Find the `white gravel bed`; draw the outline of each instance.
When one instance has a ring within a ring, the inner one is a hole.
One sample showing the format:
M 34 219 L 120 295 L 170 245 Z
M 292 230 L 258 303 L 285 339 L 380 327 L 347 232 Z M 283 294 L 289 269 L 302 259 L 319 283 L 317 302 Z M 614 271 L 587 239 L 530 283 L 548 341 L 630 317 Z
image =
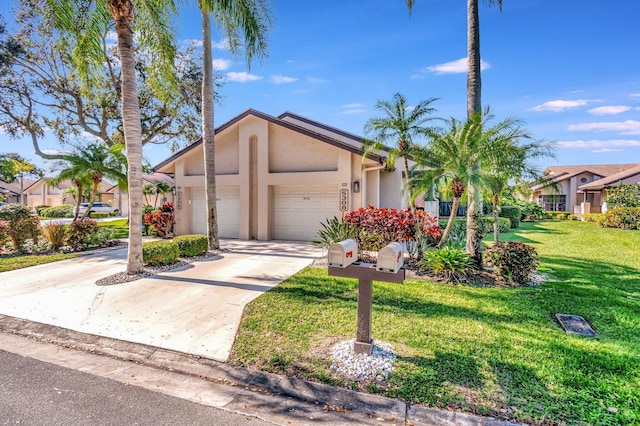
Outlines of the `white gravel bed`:
M 331 354 L 331 358 L 333 362 L 331 369 L 334 372 L 358 380 L 374 380 L 379 382 L 386 380 L 395 367 L 395 361 L 397 357 L 392 346 L 387 343 L 374 340 L 373 344 L 372 355 L 360 354 L 355 354 L 354 349 L 354 339 L 341 342 L 333 346 Z
M 208 252 L 202 255 L 190 257 L 181 258 L 175 263 L 169 265 L 155 266 L 146 266 L 140 274 L 135 274 L 131 275 L 125 272 L 120 272 L 100 279 L 95 282 L 96 285 L 103 286 L 121 284 L 148 277 L 152 275 L 182 267 L 194 262 L 199 261 L 213 260 L 217 258 L 220 252 L 216 251 L 214 252 Z

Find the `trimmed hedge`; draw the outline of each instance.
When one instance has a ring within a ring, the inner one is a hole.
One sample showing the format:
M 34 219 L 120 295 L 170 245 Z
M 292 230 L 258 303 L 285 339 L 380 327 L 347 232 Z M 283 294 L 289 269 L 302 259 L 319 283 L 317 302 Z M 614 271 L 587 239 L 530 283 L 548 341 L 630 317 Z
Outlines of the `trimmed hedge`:
M 589 222 L 600 223 L 605 220 L 606 214 L 602 213 L 601 213 L 587 213 L 581 215 L 584 222 Z
M 504 217 L 498 217 L 498 233 L 506 233 L 510 231 L 511 225 L 511 219 Z M 493 233 L 493 227 L 494 219 L 491 215 L 483 218 L 486 223 L 485 229 L 487 233 Z
M 498 216 L 507 218 L 511 220 L 510 227 L 511 229 L 515 229 L 519 227 L 522 211 L 519 207 L 515 206 L 502 206 Z
M 624 229 L 630 229 L 635 230 L 640 229 L 640 207 L 622 207 L 609 210 L 604 217 L 599 223 L 601 227 Z
M 71 204 L 61 204 L 61 205 L 44 208 L 39 211 L 39 215 L 44 218 L 72 218 L 74 215 L 74 206 Z
M 153 265 L 166 265 L 175 263 L 178 259 L 179 255 L 179 250 L 178 245 L 175 241 L 154 241 L 144 242 L 142 246 L 143 254 L 143 260 L 144 264 Z
M 188 257 L 193 256 L 197 256 L 206 253 L 208 249 L 208 240 L 207 236 L 203 235 L 192 234 L 190 235 L 181 235 L 174 238 L 173 241 L 178 245 L 179 251 L 179 255 Z

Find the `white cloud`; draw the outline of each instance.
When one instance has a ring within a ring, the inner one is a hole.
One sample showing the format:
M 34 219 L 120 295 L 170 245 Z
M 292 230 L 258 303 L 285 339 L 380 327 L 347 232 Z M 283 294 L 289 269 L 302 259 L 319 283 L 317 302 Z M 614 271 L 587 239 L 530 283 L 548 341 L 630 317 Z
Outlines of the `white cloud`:
M 212 60 L 212 65 L 215 70 L 221 70 L 219 71 L 227 70 L 231 65 L 231 61 L 227 59 L 218 58 Z
M 229 80 L 229 81 L 242 82 L 247 82 L 259 80 L 263 78 L 264 77 L 244 72 L 229 72 L 226 74 Z
M 229 50 L 230 47 L 228 38 L 224 38 L 218 42 L 213 42 L 212 44 L 212 48 L 216 49 L 225 50 Z
M 283 84 L 290 83 L 294 82 L 298 80 L 297 78 L 281 75 L 273 75 L 272 78 L 272 82 L 276 84 Z
M 291 64 L 291 63 L 295 63 L 297 61 L 290 59 L 286 61 L 286 63 Z
M 612 105 L 608 106 L 604 106 L 591 109 L 587 111 L 592 114 L 599 115 L 613 115 L 625 112 L 631 110 L 632 108 L 628 106 L 620 105 Z
M 598 149 L 591 151 L 594 153 L 598 153 L 615 152 L 619 152 L 624 150 L 620 149 L 616 149 L 604 148 L 600 148 L 602 149 Z
M 438 74 L 442 74 L 467 73 L 467 57 L 466 57 L 453 61 L 428 67 L 424 70 Z M 481 59 L 481 70 L 485 70 L 490 68 L 490 64 Z
M 606 152 L 626 147 L 640 147 L 640 140 L 626 139 L 612 140 L 588 140 L 566 141 L 557 142 L 555 145 L 561 148 L 576 149 L 583 149 L 602 150 L 598 152 Z
M 586 105 L 592 101 L 581 99 L 583 100 L 559 100 L 549 101 L 529 109 L 535 111 L 548 111 L 561 112 L 567 109 L 573 108 Z
M 629 95 L 629 97 L 634 98 L 640 98 L 640 93 L 633 93 Z
M 632 120 L 625 120 L 627 121 L 611 122 L 602 122 L 582 123 L 571 125 L 569 125 L 568 130 L 573 131 L 585 131 L 604 132 L 608 131 L 613 132 L 618 132 L 625 135 L 640 135 L 640 121 Z
M 350 104 L 341 105 L 340 108 L 342 109 L 351 109 L 360 108 L 364 107 L 364 105 L 359 103 L 352 103 Z
M 425 78 L 424 75 L 419 74 L 415 74 L 411 76 L 410 79 L 423 79 Z
M 348 115 L 364 113 L 367 111 L 364 109 L 348 109 L 350 110 L 345 110 L 341 111 L 341 114 Z

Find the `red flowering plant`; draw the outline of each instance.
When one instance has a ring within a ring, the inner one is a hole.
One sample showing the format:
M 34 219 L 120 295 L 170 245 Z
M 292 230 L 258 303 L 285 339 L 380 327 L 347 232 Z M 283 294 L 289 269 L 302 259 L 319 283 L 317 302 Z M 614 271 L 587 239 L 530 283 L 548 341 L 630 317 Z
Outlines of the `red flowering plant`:
M 144 215 L 144 221 L 147 226 L 152 226 L 159 237 L 166 238 L 173 230 L 175 222 L 174 210 L 173 203 L 167 202 L 162 206 L 160 210 L 155 210 Z
M 358 244 L 361 250 L 376 251 L 391 242 L 397 241 L 401 242 L 414 241 L 418 230 L 416 226 L 416 216 L 420 227 L 421 237 L 436 241 L 440 238 L 441 232 L 436 219 L 423 211 L 417 211 L 415 218 L 410 209 L 405 210 L 392 208 L 377 208 L 369 206 L 347 213 L 344 217 L 344 222 L 352 224 L 357 231 Z

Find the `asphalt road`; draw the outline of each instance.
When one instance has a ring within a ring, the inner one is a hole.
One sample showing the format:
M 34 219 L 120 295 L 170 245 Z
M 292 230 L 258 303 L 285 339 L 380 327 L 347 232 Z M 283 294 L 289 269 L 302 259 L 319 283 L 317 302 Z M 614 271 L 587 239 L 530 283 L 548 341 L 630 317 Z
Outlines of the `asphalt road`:
M 0 350 L 0 424 L 47 425 L 222 425 L 268 425 L 272 424 L 252 417 L 198 404 L 116 381 L 69 369 L 23 356 Z

